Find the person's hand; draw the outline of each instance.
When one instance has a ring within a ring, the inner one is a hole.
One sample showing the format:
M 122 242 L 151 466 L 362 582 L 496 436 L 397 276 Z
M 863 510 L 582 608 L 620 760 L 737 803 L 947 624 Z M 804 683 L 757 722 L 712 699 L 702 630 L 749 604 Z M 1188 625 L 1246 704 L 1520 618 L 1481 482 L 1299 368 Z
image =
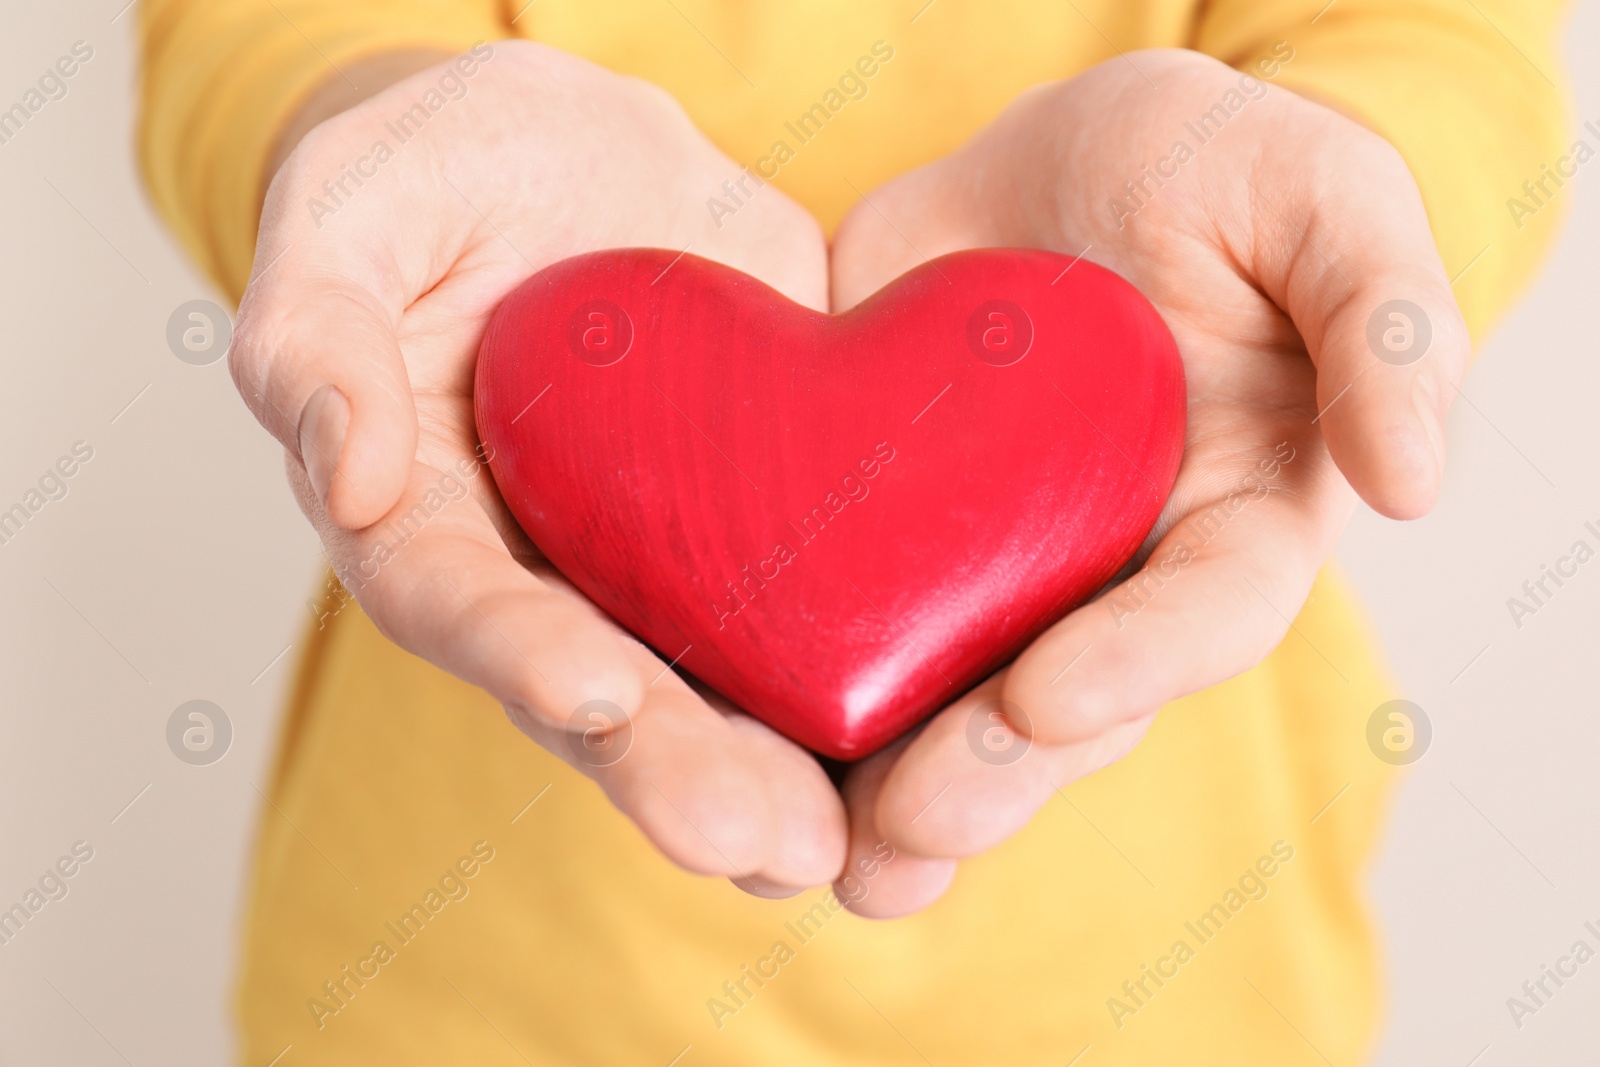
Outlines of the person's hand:
M 537 269 L 582 252 L 624 245 L 687 249 L 752 274 L 804 305 L 823 309 L 827 299 L 826 249 L 814 220 L 775 188 L 758 189 L 719 229 L 704 206 L 740 169 L 704 139 L 665 92 L 542 46 L 506 40 L 421 71 L 346 109 L 313 100 L 299 126 L 336 111 L 305 135 L 275 174 L 264 205 L 254 274 L 241 306 L 230 360 L 235 381 L 253 413 L 286 447 L 289 478 L 333 565 L 381 631 L 405 649 L 490 692 L 525 733 L 590 776 L 669 858 L 692 871 L 725 875 L 752 892 L 779 894 L 834 880 L 843 862 L 846 829 L 842 802 L 816 759 L 753 719 L 710 703 L 553 573 L 515 523 L 479 462 L 471 396 L 477 350 L 488 319 L 504 295 Z M 631 722 L 631 748 L 615 760 L 623 741 L 620 717 Z
M 832 253 L 833 310 L 845 309 L 926 258 L 969 247 L 1023 246 L 1083 255 L 1131 280 L 1159 309 L 1179 343 L 1189 387 L 1187 449 L 1172 496 L 1139 557 L 1143 568 L 1055 624 L 1008 668 L 936 716 L 919 734 L 854 768 L 847 786 L 853 858 L 884 838 L 900 852 L 856 910 L 875 915 L 903 914 L 927 905 L 945 891 L 959 859 L 987 850 L 1016 832 L 1064 785 L 1122 757 L 1136 745 L 1163 704 L 1244 672 L 1281 641 L 1360 496 L 1384 516 L 1412 519 L 1430 510 L 1444 464 L 1443 417 L 1467 362 L 1470 344 L 1410 172 L 1391 145 L 1334 111 L 1189 51 L 1138 52 L 1025 95 L 960 152 L 871 191 L 841 226 Z M 977 705 L 997 698 L 1023 710 L 1011 725 L 1032 738 L 1020 760 L 1000 766 L 978 759 L 967 745 L 967 720 Z M 1195 125 L 1215 104 L 1222 109 L 1200 133 Z

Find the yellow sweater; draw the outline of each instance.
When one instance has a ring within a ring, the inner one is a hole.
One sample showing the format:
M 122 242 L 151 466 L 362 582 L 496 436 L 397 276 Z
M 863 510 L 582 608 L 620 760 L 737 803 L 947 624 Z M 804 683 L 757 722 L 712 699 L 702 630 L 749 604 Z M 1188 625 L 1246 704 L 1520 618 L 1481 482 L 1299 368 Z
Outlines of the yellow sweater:
M 1360 885 L 1395 772 L 1367 750 L 1364 724 L 1389 691 L 1348 593 L 1325 574 L 1285 643 L 1247 675 L 1165 708 L 1145 742 L 1126 760 L 1069 788 L 1009 844 L 963 865 L 950 894 L 923 914 L 890 923 L 857 920 L 821 889 L 777 903 L 674 870 L 588 782 L 515 732 L 492 699 L 389 644 L 353 604 L 308 631 L 262 823 L 246 924 L 238 1001 L 243 1064 L 565 1064 L 1082 1064 L 1359 1064 L 1375 1041 L 1381 1002 L 1375 936 Z M 1337 105 L 1395 142 L 1417 174 L 1447 270 L 1478 333 L 1526 279 L 1553 230 L 1555 211 L 1513 212 L 1507 202 L 1566 149 L 1554 0 L 1074 0 L 813 0 L 616 0 L 211 0 L 148 0 L 140 6 L 145 55 L 141 154 L 152 194 L 195 257 L 235 297 L 247 280 L 265 155 L 296 104 L 341 64 L 387 50 L 529 36 L 665 86 L 724 150 L 743 163 L 763 157 L 784 121 L 804 112 L 880 39 L 896 50 L 872 82 L 873 106 L 847 109 L 776 180 L 831 228 L 863 189 L 954 149 L 1022 90 L 1141 46 L 1190 46 L 1242 66 L 1287 41 L 1295 55 L 1274 81 Z

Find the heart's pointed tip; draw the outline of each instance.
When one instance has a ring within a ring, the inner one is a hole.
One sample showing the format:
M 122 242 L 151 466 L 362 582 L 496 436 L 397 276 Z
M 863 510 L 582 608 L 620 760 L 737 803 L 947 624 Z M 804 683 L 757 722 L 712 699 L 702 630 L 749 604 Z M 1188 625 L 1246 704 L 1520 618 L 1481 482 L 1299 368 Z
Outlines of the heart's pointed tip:
M 817 715 L 813 713 L 802 721 L 796 719 L 794 726 L 802 727 L 790 736 L 815 754 L 845 763 L 854 763 L 869 758 L 915 727 L 925 716 L 908 716 L 877 708 L 864 715 L 852 715 L 837 707 L 832 714 Z M 774 727 L 789 735 L 790 730 L 781 725 Z
M 841 744 L 831 740 L 807 745 L 808 749 L 818 755 L 847 764 L 854 764 L 870 757 L 887 745 L 888 741 L 872 744 Z

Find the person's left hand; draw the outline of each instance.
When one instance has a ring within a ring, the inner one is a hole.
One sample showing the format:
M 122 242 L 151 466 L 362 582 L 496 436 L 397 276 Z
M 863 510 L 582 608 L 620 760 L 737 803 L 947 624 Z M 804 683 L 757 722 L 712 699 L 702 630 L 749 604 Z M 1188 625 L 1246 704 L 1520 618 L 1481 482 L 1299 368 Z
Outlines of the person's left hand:
M 833 311 L 842 311 L 925 259 L 970 247 L 1033 247 L 1084 256 L 1128 278 L 1159 309 L 1179 344 L 1189 389 L 1187 447 L 1176 485 L 1128 580 L 1153 594 L 1133 597 L 1120 583 L 1059 621 L 1007 668 L 933 718 L 920 732 L 851 769 L 843 789 L 851 820 L 851 868 L 885 838 L 900 854 L 853 909 L 882 918 L 917 911 L 945 892 L 959 859 L 983 852 L 1016 833 L 1061 787 L 1128 754 L 1164 704 L 1237 675 L 1261 661 L 1282 639 L 1360 497 L 1386 517 L 1414 518 L 1431 509 L 1445 462 L 1442 419 L 1467 362 L 1469 341 L 1409 169 L 1388 143 L 1332 110 L 1251 78 L 1192 51 L 1151 51 L 1112 59 L 1078 77 L 1027 93 L 961 151 L 871 192 L 840 227 L 832 252 Z M 967 721 L 977 706 L 1000 697 L 1024 711 L 1030 749 L 1001 767 L 979 759 L 967 744 Z M 1201 144 L 1186 125 L 1220 104 L 1223 127 Z M 1213 537 L 1197 536 L 1194 523 L 1220 508 Z

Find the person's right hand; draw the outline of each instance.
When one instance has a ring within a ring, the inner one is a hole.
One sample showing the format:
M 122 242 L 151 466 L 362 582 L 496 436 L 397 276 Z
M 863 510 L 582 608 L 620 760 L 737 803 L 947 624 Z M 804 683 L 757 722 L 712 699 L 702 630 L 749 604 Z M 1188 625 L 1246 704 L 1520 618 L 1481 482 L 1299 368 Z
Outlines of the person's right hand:
M 718 228 L 705 206 L 740 169 L 712 146 L 664 91 L 540 45 L 503 40 L 469 77 L 447 62 L 402 80 L 311 129 L 276 172 L 263 210 L 254 275 L 242 302 L 230 362 L 236 383 L 257 419 L 285 445 L 290 482 L 336 568 L 379 629 L 402 647 L 491 693 L 526 734 L 591 777 L 670 859 L 695 872 L 726 875 L 751 892 L 781 894 L 833 881 L 844 861 L 846 826 L 842 801 L 814 757 L 755 720 L 709 704 L 650 651 L 626 635 L 550 568 L 511 517 L 489 477 L 470 478 L 471 495 L 436 510 L 424 503 L 454 470 L 476 470 L 472 392 L 477 351 L 489 317 L 505 294 L 534 272 L 564 258 L 604 247 L 647 246 L 689 250 L 754 275 L 803 305 L 827 309 L 827 249 L 812 217 L 774 188 L 762 188 Z M 604 737 L 573 731 L 574 711 L 593 699 L 613 702 L 631 719 L 632 749 L 607 767 Z M 378 550 L 395 539 L 388 525 L 420 505 L 428 519 L 391 559 Z M 400 143 L 403 115 L 422 128 Z

